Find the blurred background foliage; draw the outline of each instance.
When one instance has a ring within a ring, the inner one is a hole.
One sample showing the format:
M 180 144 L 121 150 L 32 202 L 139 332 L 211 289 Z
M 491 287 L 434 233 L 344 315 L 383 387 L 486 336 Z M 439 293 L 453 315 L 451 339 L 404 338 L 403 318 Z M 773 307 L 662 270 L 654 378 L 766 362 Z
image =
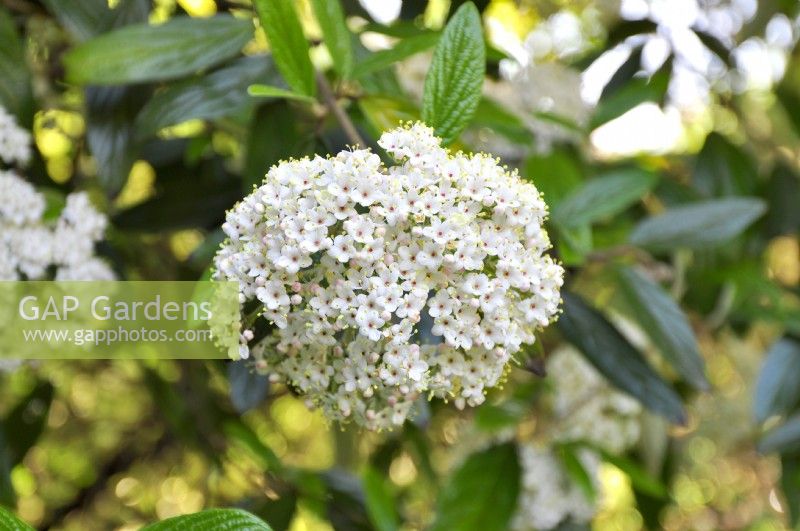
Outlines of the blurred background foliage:
M 289 390 L 253 373 L 241 362 L 41 362 L 0 376 L 0 501 L 40 530 L 137 529 L 145 523 L 210 507 L 239 506 L 255 513 L 277 530 L 421 529 L 445 520 L 454 502 L 479 505 L 484 494 L 519 496 L 519 464 L 506 462 L 502 441 L 530 442 L 551 422 L 544 366 L 552 353 L 572 342 L 612 384 L 643 402 L 638 441 L 624 456 L 606 456 L 598 472 L 597 514 L 590 524 L 564 521 L 562 529 L 790 529 L 800 519 L 800 183 L 800 60 L 796 48 L 799 5 L 794 1 L 566 1 L 478 0 L 487 43 L 484 94 L 455 147 L 495 152 L 539 187 L 551 208 L 550 230 L 558 258 L 569 268 L 565 315 L 483 406 L 468 412 L 434 401 L 416 421 L 390 433 L 358 433 L 353 427 L 330 426 Z M 365 141 L 374 148 L 379 131 L 421 116 L 420 98 L 431 50 L 460 1 L 334 2 L 247 0 L 3 0 L 0 6 L 0 102 L 34 133 L 36 151 L 26 177 L 55 199 L 75 189 L 87 190 L 113 219 L 101 251 L 124 279 L 201 279 L 222 237 L 223 213 L 282 158 L 343 150 L 353 139 L 324 97 L 316 98 L 315 69 Z M 273 9 L 300 21 L 302 49 L 288 47 L 288 61 L 260 26 Z M 504 529 L 511 515 L 484 500 L 481 529 Z M 341 5 L 348 30 L 342 36 L 334 15 L 318 17 L 325 4 Z M 253 98 L 247 88 L 255 83 L 280 88 L 279 97 Z M 559 97 L 578 87 L 580 99 L 560 102 Z M 568 479 L 585 483 L 580 463 Z M 552 65 L 583 75 L 576 80 Z M 463 522 L 451 529 L 479 529 Z

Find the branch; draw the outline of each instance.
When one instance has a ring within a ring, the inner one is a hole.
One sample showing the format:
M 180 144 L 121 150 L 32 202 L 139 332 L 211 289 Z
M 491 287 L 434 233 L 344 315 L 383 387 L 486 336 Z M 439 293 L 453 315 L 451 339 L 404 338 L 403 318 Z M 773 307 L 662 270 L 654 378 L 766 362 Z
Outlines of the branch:
M 317 84 L 324 103 L 329 112 L 331 112 L 339 123 L 351 144 L 355 146 L 359 146 L 363 148 L 368 146 L 361 136 L 345 111 L 338 103 L 331 87 L 324 75 L 317 70 L 316 75 Z

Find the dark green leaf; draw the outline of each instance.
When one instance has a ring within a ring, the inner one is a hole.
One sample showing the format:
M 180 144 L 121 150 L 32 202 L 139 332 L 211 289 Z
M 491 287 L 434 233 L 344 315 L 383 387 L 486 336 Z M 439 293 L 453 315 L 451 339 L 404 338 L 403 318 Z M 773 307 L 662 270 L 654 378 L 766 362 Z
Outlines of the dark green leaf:
M 0 5 L 0 73 L 0 104 L 16 117 L 21 126 L 28 126 L 32 121 L 33 114 L 30 76 L 27 66 L 23 42 L 17 33 L 13 20 L 8 12 Z
M 219 15 L 209 18 L 176 17 L 161 25 L 140 24 L 129 26 L 98 36 L 70 50 L 63 58 L 69 82 L 79 84 L 92 84 L 109 85 L 168 79 L 179 77 L 213 66 L 239 53 L 242 47 L 252 36 L 252 28 L 249 20 L 237 19 L 228 15 Z
M 504 531 L 508 529 L 510 520 L 516 507 L 520 484 L 520 467 L 515 446 L 509 442 L 472 455 L 457 469 L 441 492 L 437 505 L 437 517 L 430 531 Z
M 767 432 L 759 441 L 758 448 L 760 452 L 765 454 L 775 452 L 789 452 L 794 453 L 800 451 L 800 413 L 786 420 L 786 422 Z
M 225 421 L 222 430 L 229 441 L 233 441 L 237 443 L 248 450 L 252 456 L 258 459 L 262 469 L 278 472 L 283 469 L 283 465 L 278 456 L 267 446 L 262 442 L 256 433 L 239 419 Z
M 800 402 L 800 342 L 788 337 L 784 337 L 771 346 L 757 379 L 754 403 L 754 411 L 756 420 L 762 422 L 774 415 L 782 415 L 787 413 Z
M 485 127 L 513 142 L 517 144 L 528 146 L 532 144 L 534 139 L 532 134 L 522 121 L 513 113 L 507 110 L 499 104 L 488 98 L 482 98 L 475 113 L 472 124 L 475 127 Z
M 145 527 L 140 531 L 194 531 L 205 530 L 228 531 L 273 531 L 267 524 L 253 515 L 241 509 L 210 509 L 197 513 L 174 517 Z
M 350 77 L 353 66 L 353 50 L 351 44 L 351 35 L 347 27 L 345 17 L 339 0 L 312 0 L 312 5 L 318 22 L 322 30 L 325 44 L 332 58 L 334 66 L 339 75 L 346 79 Z
M 0 509 L 4 506 L 12 507 L 16 505 L 16 494 L 11 479 L 11 473 L 13 466 L 11 459 L 11 452 L 8 440 L 3 427 L 0 423 Z M 3 518 L 0 515 L 0 520 Z
M 796 208 L 800 201 L 800 179 L 795 171 L 783 164 L 779 164 L 772 173 L 767 183 L 766 198 L 769 204 L 769 208 L 765 220 L 765 228 L 768 238 L 786 234 L 794 234 L 800 232 L 800 208 Z
M 476 426 L 483 431 L 494 432 L 506 429 L 519 423 L 530 411 L 530 405 L 517 400 L 509 400 L 499 404 L 484 404 L 476 409 L 474 421 Z
M 255 0 L 254 4 L 260 21 L 269 41 L 272 55 L 276 65 L 287 84 L 294 92 L 313 97 L 316 91 L 314 70 L 308 53 L 309 47 L 305 37 L 292 0 Z
M 669 83 L 671 68 L 671 62 L 667 61 L 663 67 L 653 74 L 650 78 L 636 77 L 610 95 L 599 103 L 591 120 L 590 129 L 594 129 L 621 116 L 640 104 L 648 102 L 661 102 L 665 96 Z
M 595 222 L 610 217 L 623 211 L 638 200 L 655 185 L 658 179 L 656 174 L 642 169 L 635 168 L 621 168 L 607 172 L 588 181 L 561 201 L 553 212 L 553 220 L 565 227 L 575 227 Z
M 654 250 L 667 250 L 677 248 L 704 248 L 721 244 L 738 235 L 757 219 L 762 216 L 766 209 L 765 203 L 761 199 L 751 198 L 731 198 L 706 201 L 685 206 L 675 207 L 658 216 L 646 219 L 639 223 L 633 231 L 630 238 L 631 243 Z
M 780 103 L 783 107 L 796 135 L 800 135 L 800 98 L 794 88 L 789 86 L 785 83 L 781 83 L 775 90 L 775 93 Z
M 53 13 L 60 23 L 79 41 L 83 41 L 114 28 L 136 23 L 146 22 L 149 12 L 149 2 L 145 0 L 121 0 L 112 10 L 107 0 L 45 0 L 44 2 L 49 11 Z
M 533 183 L 542 194 L 546 203 L 552 208 L 556 207 L 564 197 L 579 186 L 583 179 L 583 169 L 580 163 L 580 157 L 574 150 L 567 148 L 555 148 L 548 154 L 534 154 L 525 161 L 524 170 L 524 175 L 527 180 Z
M 653 412 L 660 414 L 672 422 L 682 424 L 686 422 L 686 415 L 680 398 L 675 392 L 654 370 L 637 350 L 596 310 L 575 294 L 564 291 L 562 295 L 564 302 L 564 311 L 558 322 L 559 328 L 567 340 L 581 350 L 586 357 L 612 385 L 628 393 Z
M 335 531 L 374 531 L 366 507 L 365 495 L 359 479 L 352 474 L 337 468 L 325 472 L 321 475 L 328 493 L 325 510 L 325 514 L 333 527 Z
M 377 531 L 396 531 L 399 527 L 399 518 L 392 494 L 383 475 L 370 466 L 367 466 L 362 475 L 362 483 L 365 496 L 366 508 L 371 521 Z
M 658 29 L 657 24 L 649 19 L 642 19 L 638 20 L 622 20 L 609 30 L 606 47 L 610 48 L 625 41 L 629 37 L 636 35 L 655 33 Z
M 693 29 L 694 32 L 700 40 L 707 48 L 724 62 L 728 67 L 733 68 L 736 66 L 731 59 L 731 50 L 721 41 L 716 37 L 709 33 L 701 30 Z
M 439 33 L 431 32 L 426 32 L 403 39 L 396 43 L 392 48 L 378 51 L 369 55 L 366 59 L 359 61 L 353 70 L 353 78 L 360 78 L 366 75 L 389 67 L 402 60 L 433 47 L 439 40 Z
M 628 268 L 619 268 L 619 275 L 622 292 L 631 309 L 631 317 L 639 323 L 667 360 L 685 380 L 699 390 L 709 390 L 709 385 L 705 375 L 705 364 L 697 346 L 697 342 L 688 320 L 682 310 L 668 293 L 660 286 L 635 270 Z
M 610 79 L 603 89 L 599 100 L 606 100 L 615 93 L 630 82 L 641 69 L 642 46 L 638 46 L 633 50 L 628 58 L 617 70 Z
M 34 531 L 34 528 L 17 518 L 6 509 L 0 506 L 0 527 L 5 531 Z
M 568 227 L 555 226 L 558 235 L 557 246 L 559 255 L 565 264 L 570 265 L 579 265 L 584 263 L 587 255 L 593 250 L 594 246 L 593 235 L 591 226 L 587 225 Z
M 788 455 L 783 455 L 781 458 L 781 485 L 788 507 L 789 522 L 793 529 L 796 529 L 800 523 L 800 457 Z
M 703 195 L 709 198 L 727 195 L 747 195 L 753 192 L 756 181 L 756 170 L 753 163 L 742 150 L 717 133 L 711 133 L 707 138 L 697 158 L 692 181 L 693 186 Z
M 622 471 L 630 479 L 632 487 L 637 491 L 656 498 L 662 499 L 668 497 L 668 489 L 661 481 L 654 477 L 645 470 L 634 460 L 621 456 L 615 455 L 603 450 L 598 450 L 601 454 L 604 460 Z
M 138 145 L 135 136 L 134 118 L 140 109 L 146 94 L 146 90 L 127 87 L 87 87 L 86 92 L 87 114 L 88 122 L 87 141 L 97 165 L 97 176 L 104 189 L 111 195 L 116 194 L 125 184 L 131 168 L 137 157 Z
M 278 87 L 260 84 L 255 85 L 251 85 L 247 91 L 250 96 L 274 98 L 292 99 L 309 103 L 316 101 L 313 97 L 283 89 Z
M 579 446 L 572 444 L 563 444 L 555 446 L 555 454 L 562 466 L 564 471 L 569 479 L 576 484 L 588 501 L 594 503 L 597 494 L 596 489 L 591 476 L 582 463 L 579 458 L 578 453 Z
M 244 188 L 248 193 L 254 184 L 260 184 L 271 166 L 283 159 L 308 155 L 313 153 L 313 130 L 305 130 L 297 112 L 285 101 L 275 101 L 261 106 L 255 114 L 251 123 L 246 146 L 244 178 Z
M 237 411 L 241 414 L 258 406 L 266 397 L 269 390 L 269 381 L 267 376 L 256 373 L 250 364 L 243 360 L 240 360 L 228 363 L 228 375 L 231 401 Z
M 54 392 L 53 386 L 48 381 L 42 381 L 11 410 L 2 422 L 3 430 L 7 437 L 7 445 L 11 466 L 15 466 L 22 461 L 28 451 L 36 442 L 44 429 Z
M 137 129 L 140 136 L 150 135 L 165 127 L 193 119 L 212 119 L 236 114 L 253 104 L 247 93 L 247 88 L 252 84 L 260 82 L 274 81 L 277 76 L 269 56 L 255 56 L 238 59 L 220 69 L 207 75 L 177 83 L 155 94 L 142 109 L 136 120 Z
M 434 52 L 433 59 L 425 81 L 423 97 L 423 120 L 434 129 L 445 145 L 453 142 L 470 121 L 479 103 L 485 70 L 485 46 L 482 31 L 480 15 L 473 3 L 465 3 L 459 9 L 446 26 Z

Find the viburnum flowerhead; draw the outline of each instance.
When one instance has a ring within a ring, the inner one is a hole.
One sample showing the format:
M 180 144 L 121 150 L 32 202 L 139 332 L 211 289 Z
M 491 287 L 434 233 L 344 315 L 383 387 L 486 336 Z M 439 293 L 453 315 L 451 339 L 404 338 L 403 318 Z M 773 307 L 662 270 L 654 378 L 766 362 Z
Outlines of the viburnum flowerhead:
M 458 407 L 482 404 L 486 389 L 498 385 L 515 353 L 535 340 L 535 332 L 554 319 L 558 311 L 564 270 L 545 253 L 551 244 L 542 225 L 548 210 L 536 188 L 486 154 L 449 153 L 426 125 L 416 122 L 384 133 L 378 143 L 397 164 L 387 167 L 370 149 L 339 152 L 335 157 L 284 161 L 270 169 L 264 182 L 228 213 L 223 228 L 227 237 L 215 259 L 215 279 L 238 281 L 245 328 L 241 333 L 240 357 L 257 359 L 256 366 L 293 388 L 332 420 L 352 420 L 370 430 L 402 425 L 420 396 L 453 399 Z

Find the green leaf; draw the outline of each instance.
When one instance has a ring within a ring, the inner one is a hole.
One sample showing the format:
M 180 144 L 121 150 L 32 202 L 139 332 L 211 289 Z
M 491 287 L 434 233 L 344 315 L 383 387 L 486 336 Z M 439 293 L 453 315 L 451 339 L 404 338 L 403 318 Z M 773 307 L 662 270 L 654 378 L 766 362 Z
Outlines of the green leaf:
M 668 490 L 661 480 L 654 477 L 641 467 L 637 462 L 623 456 L 618 456 L 601 449 L 595 448 L 602 456 L 604 461 L 616 467 L 628 476 L 634 489 L 635 490 L 656 498 L 663 499 L 668 497 Z
M 11 474 L 13 466 L 11 459 L 11 453 L 7 436 L 4 428 L 0 423 L 0 509 L 3 506 L 14 507 L 16 504 L 16 494 L 11 479 Z
M 423 98 L 423 121 L 435 129 L 437 135 L 441 137 L 445 145 L 452 143 L 471 120 L 480 101 L 485 68 L 485 46 L 482 31 L 480 14 L 473 3 L 469 2 L 461 6 L 446 26 L 434 53 L 431 65 L 425 80 Z
M 121 0 L 113 9 L 109 8 L 109 2 L 105 0 L 45 0 L 44 3 L 48 9 L 69 32 L 79 41 L 84 41 L 99 34 L 107 32 L 113 28 L 147 21 L 150 6 L 148 0 Z
M 640 104 L 648 102 L 661 102 L 665 96 L 669 83 L 671 68 L 671 61 L 667 61 L 662 67 L 649 78 L 635 77 L 626 84 L 615 91 L 599 103 L 591 120 L 590 129 L 594 129 L 621 116 Z
M 754 404 L 754 410 L 756 421 L 763 422 L 773 415 L 784 415 L 793 409 L 800 401 L 800 342 L 789 337 L 784 337 L 771 346 L 761 369 L 756 385 Z
M 585 356 L 611 384 L 632 396 L 653 412 L 658 413 L 674 423 L 682 424 L 686 423 L 686 415 L 680 398 L 675 392 L 655 371 L 645 360 L 639 351 L 634 348 L 600 313 L 574 293 L 562 292 L 564 310 L 557 325 L 567 340 L 581 350 Z
M 731 50 L 721 41 L 716 37 L 709 33 L 701 30 L 693 29 L 694 32 L 700 40 L 710 51 L 716 55 L 730 68 L 735 68 L 735 65 L 731 59 Z
M 766 235 L 770 238 L 775 236 L 800 232 L 800 211 L 797 207 L 800 202 L 800 179 L 793 169 L 784 164 L 780 164 L 775 167 L 766 184 L 766 196 L 769 206 L 765 221 Z
M 252 85 L 248 87 L 248 92 L 249 96 L 276 98 L 291 99 L 301 101 L 308 103 L 312 103 L 316 101 L 313 97 L 286 90 L 278 87 L 258 84 L 259 85 Z
M 641 69 L 642 46 L 637 46 L 631 53 L 629 57 L 622 64 L 613 75 L 603 89 L 601 93 L 600 100 L 606 100 L 612 95 L 631 81 L 634 77 Z
M 787 117 L 794 130 L 795 134 L 800 135 L 800 97 L 795 89 L 789 86 L 784 82 L 775 89 L 775 93 L 780 103 L 784 109 Z
M 87 142 L 97 165 L 97 177 L 104 189 L 111 195 L 116 194 L 123 186 L 137 157 L 139 147 L 135 135 L 134 118 L 140 109 L 147 92 L 141 88 L 92 86 L 86 88 L 86 99 L 88 124 L 87 133 Z
M 756 182 L 756 170 L 753 163 L 742 150 L 717 133 L 710 133 L 697 157 L 691 184 L 704 196 L 708 198 L 730 195 L 746 195 L 753 192 Z
M 781 479 L 780 483 L 788 506 L 788 510 L 789 522 L 793 529 L 797 529 L 800 522 L 800 459 L 798 456 L 784 455 L 781 458 Z
M 705 375 L 705 365 L 698 348 L 697 341 L 686 316 L 670 295 L 660 286 L 633 269 L 623 267 L 618 270 L 622 292 L 632 311 L 630 316 L 639 323 L 667 360 L 686 381 L 699 390 L 709 390 L 709 384 Z
M 648 19 L 640 19 L 636 20 L 622 20 L 609 30 L 606 44 L 606 48 L 609 49 L 623 42 L 630 36 L 654 33 L 658 31 L 658 27 L 656 23 Z
M 526 179 L 534 184 L 543 196 L 545 201 L 551 208 L 555 208 L 563 199 L 580 185 L 583 179 L 583 168 L 581 167 L 579 154 L 570 148 L 554 148 L 550 153 L 531 155 L 524 163 L 524 175 Z
M 54 393 L 54 387 L 47 381 L 41 381 L 12 409 L 2 421 L 2 428 L 7 438 L 7 446 L 11 467 L 15 466 L 21 462 L 27 453 L 36 443 L 44 429 Z
M 292 108 L 285 100 L 277 100 L 262 105 L 255 114 L 251 122 L 246 147 L 244 177 L 243 187 L 245 191 L 249 193 L 254 185 L 259 185 L 270 167 L 282 160 L 291 157 L 298 157 L 313 154 L 313 130 L 305 129 L 296 109 Z
M 251 25 L 248 20 L 238 19 L 228 15 L 219 15 L 209 18 L 176 17 L 161 25 L 138 24 L 125 27 L 89 40 L 67 52 L 63 59 L 69 83 L 111 85 L 170 79 L 183 76 L 210 67 L 238 54 L 243 46 L 252 36 Z
M 34 531 L 34 528 L 16 517 L 4 507 L 0 506 L 0 527 L 5 531 Z
M 255 0 L 254 3 L 259 19 L 269 41 L 272 55 L 276 65 L 287 84 L 294 92 L 308 96 L 314 96 L 316 90 L 314 69 L 308 53 L 309 46 L 305 37 L 292 0 Z
M 222 430 L 225 435 L 227 440 L 235 442 L 249 451 L 251 455 L 258 459 L 262 468 L 278 473 L 283 469 L 283 465 L 278 456 L 267 446 L 263 443 L 255 432 L 240 420 L 237 418 L 226 421 L 223 426 Z
M 272 531 L 270 526 L 255 516 L 241 509 L 210 509 L 197 513 L 174 517 L 145 527 L 140 531 L 185 531 L 206 530 L 227 531 Z
M 742 232 L 766 211 L 764 200 L 749 197 L 711 200 L 673 208 L 658 216 L 643 220 L 635 228 L 630 237 L 631 243 L 653 250 L 669 250 L 677 248 L 706 248 L 724 243 Z
M 273 80 L 278 76 L 270 57 L 261 55 L 237 59 L 224 67 L 207 75 L 179 82 L 155 94 L 141 110 L 136 120 L 136 124 L 139 136 L 152 135 L 162 128 L 194 119 L 211 119 L 235 115 L 254 104 L 246 91 L 251 84 Z
M 472 455 L 458 468 L 440 493 L 437 508 L 437 517 L 430 531 L 504 531 L 508 529 L 510 521 L 516 507 L 520 484 L 520 467 L 515 446 L 510 443 L 504 443 Z
M 231 402 L 238 413 L 242 414 L 258 406 L 266 397 L 269 390 L 269 381 L 267 376 L 259 374 L 244 359 L 227 363 Z
M 597 495 L 596 489 L 591 476 L 580 460 L 577 453 L 578 445 L 574 444 L 558 444 L 555 449 L 555 455 L 560 462 L 568 478 L 575 483 L 589 502 L 594 503 Z
M 553 212 L 553 220 L 565 227 L 575 227 L 591 223 L 610 217 L 623 211 L 638 200 L 656 184 L 658 176 L 651 172 L 638 168 L 620 168 L 589 180 L 559 203 Z
M 353 70 L 353 77 L 358 79 L 366 75 L 389 67 L 407 58 L 424 51 L 434 46 L 439 40 L 440 34 L 436 32 L 427 32 L 402 39 L 391 48 L 375 52 L 369 55 L 366 59 L 359 61 Z
M 800 413 L 787 419 L 785 423 L 767 432 L 761 439 L 758 444 L 758 451 L 764 454 L 775 452 L 790 452 L 794 453 L 800 451 Z
M 365 495 L 365 501 L 367 512 L 372 523 L 377 531 L 396 531 L 399 527 L 399 518 L 392 494 L 388 487 L 386 479 L 377 471 L 372 466 L 367 466 L 362 475 L 362 483 Z
M 351 35 L 347 27 L 340 0 L 312 0 L 311 4 L 323 34 L 324 42 L 332 58 L 334 67 L 341 77 L 346 79 L 350 77 L 353 66 L 354 58 Z
M 475 113 L 472 123 L 472 127 L 483 127 L 488 128 L 496 133 L 517 144 L 528 146 L 532 144 L 534 139 L 532 134 L 522 121 L 513 113 L 507 110 L 501 105 L 490 99 L 484 97 L 480 101 Z
M 17 117 L 21 126 L 27 126 L 32 122 L 33 108 L 30 79 L 23 42 L 17 33 L 13 19 L 4 8 L 0 6 L 0 73 L 0 104 Z

